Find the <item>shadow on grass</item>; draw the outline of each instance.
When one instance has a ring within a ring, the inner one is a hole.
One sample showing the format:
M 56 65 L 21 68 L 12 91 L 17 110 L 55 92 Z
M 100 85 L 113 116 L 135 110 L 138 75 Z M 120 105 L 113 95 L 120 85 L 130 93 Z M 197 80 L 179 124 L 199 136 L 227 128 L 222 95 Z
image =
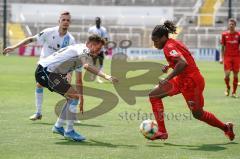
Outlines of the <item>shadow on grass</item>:
M 159 142 L 157 142 L 149 140 L 147 142 L 148 145 L 146 146 L 151 147 L 164 147 L 163 142 L 165 141 Z
M 80 142 L 71 141 L 63 139 L 62 141 L 58 142 L 57 142 L 54 144 L 61 145 L 70 145 L 85 146 L 98 146 L 103 147 L 116 148 L 120 147 L 131 148 L 136 148 L 136 145 L 132 145 L 118 144 L 114 144 L 100 141 L 94 140 L 90 139 L 92 140 L 88 140 Z
M 228 145 L 236 145 L 239 143 L 233 142 L 226 143 L 220 144 L 211 144 L 195 145 L 190 145 L 176 144 L 160 142 L 161 143 L 157 142 L 152 142 L 150 141 L 149 145 L 146 146 L 151 147 L 159 147 L 170 146 L 181 147 L 183 149 L 203 151 L 221 151 L 227 149 L 225 146 Z
M 91 127 L 104 127 L 101 125 L 87 124 L 83 123 L 75 123 L 74 126 L 78 126 Z M 38 122 L 34 122 L 31 124 L 38 125 L 52 125 L 53 127 L 54 123 Z
M 164 143 L 165 146 L 173 146 L 182 147 L 182 149 L 194 150 L 199 151 L 221 151 L 227 149 L 225 146 L 228 145 L 239 144 L 235 142 L 228 142 L 230 143 L 216 144 L 211 144 L 195 145 L 188 145 L 176 144 L 168 143 Z

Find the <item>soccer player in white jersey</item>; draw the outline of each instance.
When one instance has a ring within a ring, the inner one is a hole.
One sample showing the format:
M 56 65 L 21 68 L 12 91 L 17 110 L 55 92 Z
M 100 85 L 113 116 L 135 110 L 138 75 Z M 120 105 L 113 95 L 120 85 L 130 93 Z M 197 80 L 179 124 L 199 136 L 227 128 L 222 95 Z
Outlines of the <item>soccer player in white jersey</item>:
M 69 12 L 65 11 L 60 14 L 59 21 L 59 25 L 55 27 L 45 29 L 36 35 L 25 39 L 17 44 L 13 46 L 8 47 L 4 49 L 3 54 L 9 53 L 13 51 L 21 46 L 26 45 L 33 42 L 37 42 L 38 44 L 42 45 L 42 48 L 40 56 L 40 60 L 45 58 L 62 48 L 63 48 L 69 45 L 75 44 L 75 40 L 74 38 L 68 31 L 71 21 L 71 16 Z M 43 87 L 37 83 L 36 85 L 35 98 L 36 108 L 36 112 L 34 115 L 30 116 L 30 120 L 38 120 L 42 118 L 42 113 L 43 93 Z M 76 73 L 77 77 L 81 76 L 81 72 Z
M 95 23 L 96 25 L 89 28 L 88 33 L 91 34 L 89 35 L 94 34 L 98 35 L 103 38 L 107 41 L 108 40 L 108 36 L 107 31 L 105 27 L 101 26 L 101 21 L 100 17 L 96 17 L 95 19 Z M 101 70 L 103 69 L 104 53 L 106 53 L 106 49 L 102 48 L 100 54 L 98 56 L 94 57 L 93 58 L 93 63 L 96 67 L 97 60 L 99 60 L 99 66 Z M 97 82 L 102 83 L 104 82 L 97 77 Z
M 58 51 L 46 58 L 39 61 L 35 74 L 36 81 L 43 86 L 49 89 L 50 91 L 55 92 L 65 97 L 66 97 L 67 101 L 58 119 L 52 129 L 53 133 L 56 133 L 61 135 L 68 139 L 75 141 L 80 141 L 85 140 L 85 137 L 75 131 L 73 127 L 74 123 L 74 120 L 76 120 L 76 113 L 71 115 L 71 109 L 76 109 L 79 104 L 79 109 L 83 114 L 83 103 L 78 104 L 80 99 L 82 101 L 82 86 L 79 87 L 80 83 L 78 83 L 76 88 L 80 88 L 80 90 L 76 90 L 65 78 L 68 73 L 75 70 L 81 69 L 82 67 L 94 74 L 112 82 L 117 82 L 118 80 L 116 78 L 106 74 L 91 64 L 92 62 L 92 56 L 96 56 L 99 54 L 102 47 L 105 43 L 105 40 L 97 35 L 89 36 L 86 44 L 77 44 L 69 46 Z M 63 126 L 66 121 L 66 127 L 64 130 Z

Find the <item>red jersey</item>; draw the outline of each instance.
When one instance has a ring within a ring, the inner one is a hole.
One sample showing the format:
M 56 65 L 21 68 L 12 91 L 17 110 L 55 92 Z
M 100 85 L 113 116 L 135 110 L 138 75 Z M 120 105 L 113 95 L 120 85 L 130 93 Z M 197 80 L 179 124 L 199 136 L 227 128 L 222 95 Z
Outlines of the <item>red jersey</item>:
M 180 42 L 173 39 L 169 38 L 166 43 L 163 49 L 167 62 L 168 60 L 169 65 L 173 70 L 176 65 L 176 63 L 174 63 L 174 58 L 180 57 L 180 56 L 184 57 L 187 63 L 187 65 L 183 71 L 183 72 L 180 73 L 179 76 L 190 76 L 195 74 L 193 73 L 199 73 L 199 70 L 190 52 L 186 47 L 185 45 Z
M 237 32 L 231 33 L 228 31 L 226 31 L 222 33 L 222 42 L 221 42 L 223 46 L 225 46 L 224 58 L 225 57 L 231 57 L 240 56 L 239 50 L 240 40 L 240 34 Z

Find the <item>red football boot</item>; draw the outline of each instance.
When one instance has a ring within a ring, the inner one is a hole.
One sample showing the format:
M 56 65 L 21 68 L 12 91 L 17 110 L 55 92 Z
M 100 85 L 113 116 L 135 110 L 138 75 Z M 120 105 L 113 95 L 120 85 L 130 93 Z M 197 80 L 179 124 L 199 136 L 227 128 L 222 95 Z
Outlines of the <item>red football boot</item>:
M 233 124 L 229 122 L 228 121 L 225 125 L 227 126 L 227 131 L 226 129 L 225 134 L 229 139 L 230 141 L 234 140 L 235 136 L 233 129 Z
M 164 133 L 159 131 L 155 133 L 150 139 L 151 140 L 155 140 L 159 139 L 162 140 L 166 140 L 168 137 L 168 133 L 166 132 Z

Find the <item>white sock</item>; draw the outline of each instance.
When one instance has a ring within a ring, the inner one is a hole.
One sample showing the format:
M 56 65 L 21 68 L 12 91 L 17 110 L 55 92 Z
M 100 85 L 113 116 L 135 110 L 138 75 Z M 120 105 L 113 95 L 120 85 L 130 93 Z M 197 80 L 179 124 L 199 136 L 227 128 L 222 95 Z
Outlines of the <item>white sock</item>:
M 62 127 L 63 127 L 63 126 L 65 122 L 65 120 L 64 120 L 59 117 L 55 124 L 55 126 L 59 128 Z
M 69 132 L 73 130 L 74 120 L 67 120 L 66 123 L 66 132 Z
M 76 121 L 76 116 L 72 117 L 74 116 L 70 116 L 68 118 L 68 113 L 67 115 L 66 128 L 66 132 L 69 132 L 73 130 L 74 120 L 73 121 L 74 117 Z M 75 112 L 79 101 L 78 99 L 73 99 L 69 100 L 69 106 L 68 108 L 70 113 L 72 108 L 73 111 L 71 114 L 72 115 L 72 113 L 76 113 Z
M 67 102 L 62 109 L 62 110 L 55 124 L 56 127 L 63 127 L 64 124 L 66 120 L 66 111 L 68 106 L 68 102 Z
M 37 112 L 35 113 L 41 114 L 42 113 L 42 109 L 43 97 L 43 88 L 38 88 L 37 86 L 35 93 L 35 99 L 36 107 L 37 111 L 36 109 Z

